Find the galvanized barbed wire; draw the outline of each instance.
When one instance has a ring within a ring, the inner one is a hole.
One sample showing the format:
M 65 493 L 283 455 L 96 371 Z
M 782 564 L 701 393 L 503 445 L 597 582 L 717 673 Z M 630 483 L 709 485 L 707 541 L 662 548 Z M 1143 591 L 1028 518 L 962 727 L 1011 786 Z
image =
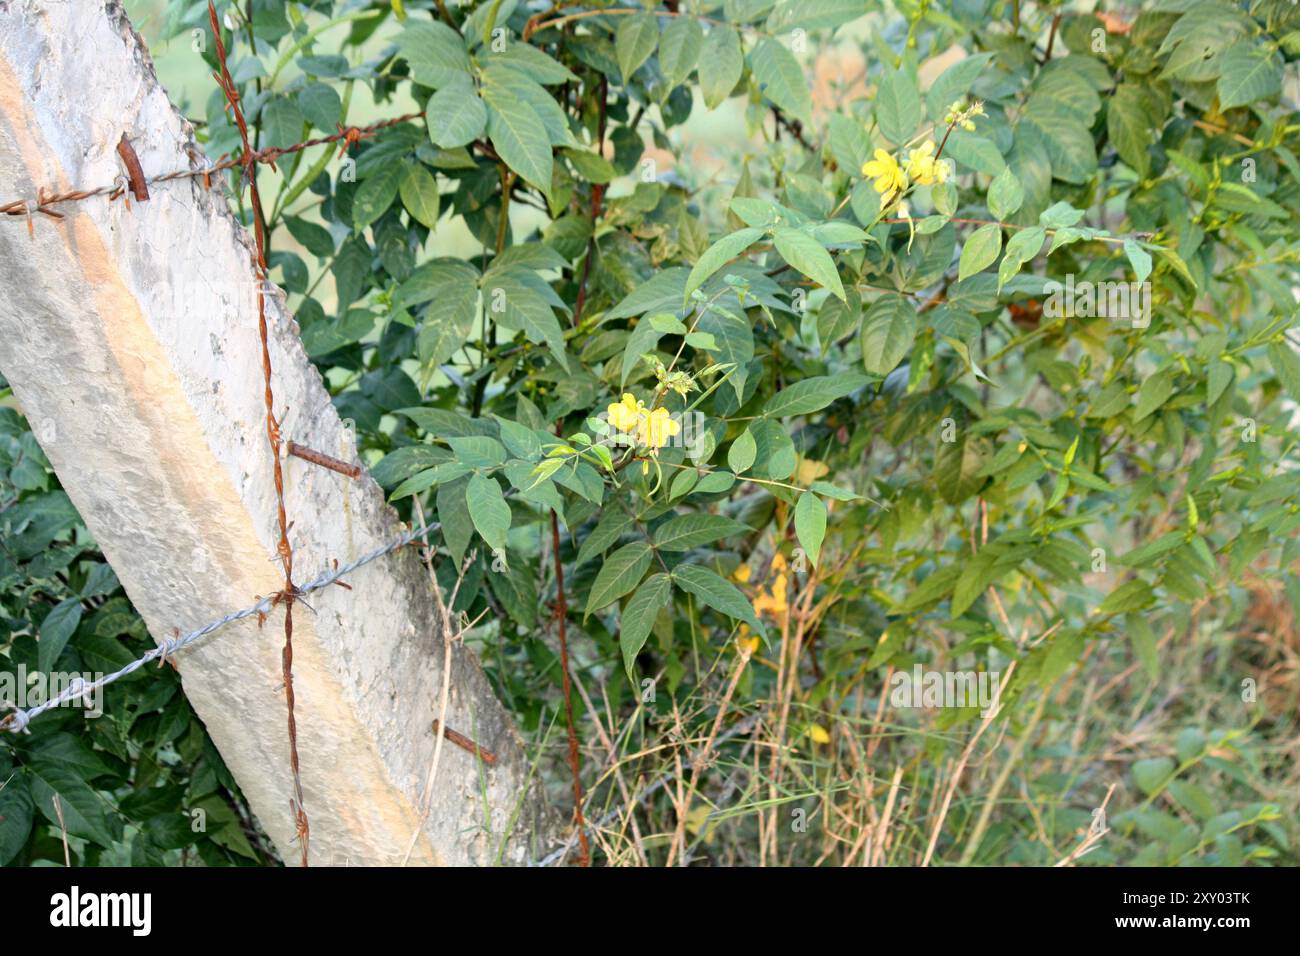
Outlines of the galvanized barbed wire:
M 0 730 L 13 733 L 24 732 L 31 721 L 46 711 L 72 701 L 131 674 L 152 661 L 168 658 L 206 636 L 229 624 L 257 615 L 266 615 L 285 598 L 281 592 L 260 598 L 255 604 L 226 615 L 180 637 L 164 639 L 159 645 L 120 669 L 90 682 L 74 682 L 57 696 L 38 706 L 26 710 L 16 709 L 0 719 Z M 440 528 L 440 522 L 434 522 L 407 532 L 390 542 L 348 563 L 323 573 L 307 583 L 296 588 L 297 598 L 337 583 L 343 577 L 370 563 L 403 547 L 419 537 Z

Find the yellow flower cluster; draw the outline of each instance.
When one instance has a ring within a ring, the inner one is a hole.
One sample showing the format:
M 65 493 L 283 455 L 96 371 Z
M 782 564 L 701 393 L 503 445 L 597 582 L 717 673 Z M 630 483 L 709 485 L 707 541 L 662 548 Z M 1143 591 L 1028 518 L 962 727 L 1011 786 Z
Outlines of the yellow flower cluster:
M 946 182 L 950 174 L 949 163 L 936 157 L 936 143 L 932 140 L 928 140 L 908 154 L 905 168 L 891 153 L 879 148 L 874 151 L 874 159 L 865 163 L 862 168 L 863 175 L 874 180 L 874 189 L 884 197 L 882 203 L 907 189 L 910 183 L 929 185 Z
M 766 614 L 779 623 L 784 622 L 788 609 L 787 593 L 788 589 L 788 575 L 786 558 L 778 552 L 773 558 L 771 565 L 772 582 L 767 590 L 760 589 L 753 601 L 754 610 L 760 616 Z M 753 654 L 759 646 L 759 638 L 751 636 L 749 626 L 742 624 L 737 635 L 738 649 Z M 742 584 L 748 584 L 753 572 L 748 565 L 740 565 L 733 574 L 733 579 Z
M 773 577 L 771 587 L 766 591 L 760 590 L 753 601 L 755 611 L 760 615 L 768 613 L 778 621 L 788 611 L 787 596 L 788 583 L 787 562 L 783 555 L 778 553 L 772 558 L 771 569 Z M 752 575 L 752 570 L 746 565 L 741 565 L 733 574 L 733 579 L 742 584 L 748 584 Z
M 874 152 L 874 159 L 865 163 L 862 168 L 863 175 L 870 179 L 874 179 L 874 189 L 883 196 L 891 196 L 896 193 L 900 193 L 907 188 L 908 182 L 907 176 L 893 156 L 883 149 L 877 148 Z
M 946 182 L 949 174 L 949 168 L 947 162 L 936 158 L 935 153 L 936 146 L 933 140 L 928 140 L 917 149 L 910 152 L 908 159 L 907 171 L 913 181 L 919 185 L 928 185 Z
M 673 419 L 666 408 L 660 407 L 650 411 L 630 393 L 625 393 L 620 402 L 610 404 L 607 409 L 609 423 L 616 429 L 634 436 L 637 444 L 657 450 L 667 445 L 671 438 L 680 432 L 680 424 Z
M 767 591 L 760 591 L 754 600 L 754 610 L 758 615 L 769 614 L 777 621 L 782 621 L 788 611 L 787 595 L 788 585 L 787 562 L 782 554 L 778 553 L 772 559 L 770 570 L 773 581 Z

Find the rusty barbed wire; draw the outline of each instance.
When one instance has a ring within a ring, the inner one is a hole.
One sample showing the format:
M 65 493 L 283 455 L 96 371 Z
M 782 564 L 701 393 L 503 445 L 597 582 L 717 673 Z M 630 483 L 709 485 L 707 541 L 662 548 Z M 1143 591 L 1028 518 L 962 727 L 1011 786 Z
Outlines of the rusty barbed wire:
M 359 479 L 363 472 L 359 465 L 348 463 L 290 440 L 286 444 L 287 455 L 293 456 L 346 476 L 354 480 Z
M 117 146 L 117 151 L 128 172 L 129 180 L 129 187 L 133 195 L 138 202 L 148 201 L 150 197 L 147 185 L 139 159 L 126 134 L 123 132 Z
M 284 586 L 273 605 L 283 602 L 284 608 L 282 674 L 287 710 L 287 725 L 293 786 L 290 808 L 295 818 L 295 829 L 301 852 L 301 866 L 309 866 L 309 826 L 302 787 L 298 747 L 292 667 L 293 659 L 293 608 L 298 592 L 293 580 L 293 553 L 288 534 L 289 523 L 285 506 L 280 423 L 275 414 L 265 297 L 268 270 L 265 252 L 265 228 L 260 194 L 255 173 L 257 151 L 250 137 L 237 88 L 228 70 L 226 51 L 213 0 L 208 0 L 209 17 L 215 39 L 218 70 L 213 75 L 224 95 L 240 135 L 243 148 L 244 168 L 248 181 L 255 245 L 254 273 L 260 285 L 257 296 L 259 334 L 263 374 L 267 437 L 271 449 L 279 538 L 277 549 L 284 575 Z
M 468 737 L 448 727 L 442 727 L 441 731 L 445 739 L 481 759 L 490 766 L 496 765 L 497 756 L 491 751 L 479 745 Z M 440 727 L 440 721 L 435 718 L 432 724 L 433 734 L 438 735 Z
M 423 110 L 383 120 L 361 127 L 339 125 L 336 133 L 310 139 L 284 147 L 267 147 L 247 150 L 201 167 L 184 169 L 142 178 L 141 185 L 146 186 L 189 178 L 204 178 L 206 188 L 211 188 L 211 176 L 234 169 L 247 169 L 256 164 L 274 165 L 280 158 L 317 146 L 342 142 L 344 150 L 386 129 L 426 116 Z M 112 185 L 50 193 L 39 187 L 36 199 L 17 199 L 0 204 L 0 215 L 27 218 L 29 222 L 37 214 L 56 220 L 64 219 L 64 214 L 50 207 L 106 196 L 112 201 L 122 197 L 131 185 L 131 181 L 123 175 Z

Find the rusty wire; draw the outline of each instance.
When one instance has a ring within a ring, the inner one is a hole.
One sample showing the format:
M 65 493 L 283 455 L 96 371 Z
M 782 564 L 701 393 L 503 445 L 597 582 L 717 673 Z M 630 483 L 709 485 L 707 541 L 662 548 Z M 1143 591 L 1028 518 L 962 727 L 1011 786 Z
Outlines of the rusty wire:
M 558 520 L 555 511 L 551 509 L 550 516 L 554 561 L 557 586 L 557 596 L 554 613 L 558 628 L 563 699 L 565 708 L 568 749 L 567 758 L 573 781 L 574 805 L 573 818 L 580 846 L 579 863 L 581 867 L 590 867 L 590 848 L 583 811 L 584 800 L 581 779 L 581 762 L 579 746 L 574 723 L 566 623 L 568 614 L 560 546 Z
M 359 465 L 349 463 L 302 445 L 291 440 L 286 443 L 287 454 L 312 463 L 355 480 L 359 479 L 363 472 Z
M 274 166 L 279 159 L 319 145 L 342 143 L 344 149 L 385 129 L 424 117 L 425 113 L 420 111 L 405 114 L 361 127 L 339 125 L 336 133 L 307 140 L 285 147 L 246 148 L 239 153 L 203 167 L 177 170 L 142 179 L 144 186 L 187 178 L 203 178 L 208 188 L 213 175 L 237 168 L 247 170 L 259 163 Z M 56 205 L 83 201 L 100 196 L 108 196 L 111 202 L 121 197 L 131 183 L 125 180 L 112 185 L 89 189 L 77 189 L 48 194 L 40 188 L 36 199 L 17 199 L 0 204 L 0 215 L 31 218 L 37 214 L 56 220 L 64 219 L 64 214 L 51 208 Z
M 257 150 L 250 139 L 238 92 L 227 66 L 226 52 L 213 1 L 208 0 L 209 16 L 215 39 L 219 71 L 213 75 L 224 94 L 240 134 L 248 181 L 255 241 L 254 271 L 258 282 L 258 325 L 263 373 L 267 436 L 272 454 L 279 538 L 277 549 L 284 575 L 284 587 L 276 599 L 284 604 L 284 643 L 282 651 L 282 674 L 287 710 L 287 725 L 293 786 L 290 808 L 295 820 L 295 829 L 301 852 L 301 866 L 309 865 L 309 823 L 304 804 L 298 747 L 292 667 L 293 659 L 293 605 L 298 593 L 293 580 L 293 554 L 288 535 L 289 524 L 285 507 L 280 424 L 275 415 L 265 298 L 268 269 L 265 254 L 265 233 L 261 200 L 256 177 Z
M 466 736 L 448 727 L 441 727 L 442 733 L 445 739 L 471 754 L 480 758 L 490 766 L 495 765 L 498 757 L 491 751 L 482 747 Z M 435 718 L 432 724 L 432 728 L 435 735 L 440 731 L 440 721 Z

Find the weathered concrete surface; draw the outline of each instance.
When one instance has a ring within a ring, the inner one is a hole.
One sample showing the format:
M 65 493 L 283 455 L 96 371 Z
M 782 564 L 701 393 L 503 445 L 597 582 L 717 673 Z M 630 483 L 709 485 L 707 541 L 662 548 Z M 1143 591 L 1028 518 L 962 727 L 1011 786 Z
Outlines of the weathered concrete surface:
M 271 455 L 266 436 L 250 240 L 217 194 L 188 179 L 153 185 L 147 204 L 96 199 L 60 207 L 63 223 L 37 216 L 34 240 L 22 218 L 0 217 L 0 366 L 64 485 L 156 639 L 192 629 L 280 588 Z M 410 548 L 351 574 L 352 591 L 330 587 L 295 612 L 295 684 L 303 783 L 315 863 L 400 863 L 418 823 L 418 808 L 433 753 L 433 728 L 443 654 L 424 567 Z M 202 164 L 189 124 L 175 111 L 117 0 L 81 0 L 71 3 L 0 0 L 0 198 L 111 183 L 123 171 L 114 148 L 125 131 L 149 176 Z M 179 660 L 185 691 L 286 861 L 295 860 L 284 696 L 280 684 L 281 624 L 278 611 L 262 630 L 247 620 L 203 640 Z M 474 736 L 501 759 L 487 774 L 485 799 L 473 757 L 444 744 L 431 813 L 414 847 L 412 863 L 492 863 L 528 772 L 518 737 L 471 653 L 455 648 L 448 726 Z M 284 470 L 297 580 L 304 580 L 394 538 L 402 528 L 369 476 L 357 482 L 293 458 Z M 285 437 L 348 460 L 356 456 L 278 290 L 268 300 L 276 405 Z M 527 799 L 505 860 L 523 861 L 541 809 Z

